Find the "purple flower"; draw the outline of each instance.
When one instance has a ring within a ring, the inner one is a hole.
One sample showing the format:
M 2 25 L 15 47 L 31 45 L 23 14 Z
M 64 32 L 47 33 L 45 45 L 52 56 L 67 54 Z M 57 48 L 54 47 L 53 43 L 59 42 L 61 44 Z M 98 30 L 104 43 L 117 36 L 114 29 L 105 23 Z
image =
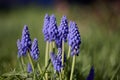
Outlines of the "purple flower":
M 68 22 L 66 16 L 63 16 L 61 20 L 60 26 L 59 26 L 58 30 L 59 34 L 58 32 L 58 38 L 56 40 L 57 47 L 60 48 L 62 47 L 62 41 L 63 39 L 66 43 L 67 39 L 68 31 Z
M 70 24 L 68 36 L 68 43 L 70 47 L 71 45 L 71 55 L 73 56 L 74 55 L 78 55 L 79 54 L 79 50 L 81 42 L 81 38 L 80 35 L 77 25 L 75 22 L 70 22 Z
M 24 55 L 22 48 L 21 42 L 18 38 L 17 42 L 18 52 L 18 57 L 22 57 L 20 56 Z
M 64 67 L 62 65 L 62 61 L 59 59 L 57 57 L 54 53 L 50 52 L 52 53 L 50 55 L 51 59 L 54 69 L 58 72 L 60 72 L 62 67 Z
M 38 40 L 35 38 L 32 44 L 30 54 L 31 52 L 31 56 L 34 60 L 38 60 L 39 56 L 39 51 L 38 44 Z
M 50 55 L 53 66 L 56 71 L 59 72 L 62 70 L 60 69 L 64 67 L 64 65 L 62 65 L 62 49 L 60 48 L 58 48 L 58 52 L 56 56 L 52 51 Z M 66 62 L 66 56 L 64 56 L 64 62 Z
M 61 39 L 65 41 L 67 41 L 68 29 L 68 22 L 66 16 L 63 16 L 61 20 L 61 22 L 59 28 L 58 28 L 60 40 Z
M 55 41 L 57 38 L 58 34 L 58 30 L 55 16 L 53 15 L 50 16 L 49 31 L 48 29 L 49 35 L 49 39 L 50 43 L 51 41 Z
M 28 28 L 27 24 L 26 26 L 25 24 L 22 32 L 22 36 L 21 43 L 24 54 L 26 54 L 26 52 L 30 50 L 31 44 L 31 40 Z
M 50 19 L 49 21 L 50 18 L 48 14 L 46 14 L 44 20 L 43 30 L 42 31 L 44 35 L 44 40 L 47 41 L 49 40 L 49 32 L 48 31 L 49 27 L 49 23 Z
M 94 80 L 94 67 L 92 66 L 88 76 L 86 80 Z
M 30 63 L 28 63 L 27 70 L 28 73 L 31 73 L 32 71 L 32 67 Z
M 60 48 L 58 48 L 57 56 L 57 60 L 58 58 L 62 63 L 62 49 Z M 66 62 L 66 55 L 64 53 L 64 62 Z

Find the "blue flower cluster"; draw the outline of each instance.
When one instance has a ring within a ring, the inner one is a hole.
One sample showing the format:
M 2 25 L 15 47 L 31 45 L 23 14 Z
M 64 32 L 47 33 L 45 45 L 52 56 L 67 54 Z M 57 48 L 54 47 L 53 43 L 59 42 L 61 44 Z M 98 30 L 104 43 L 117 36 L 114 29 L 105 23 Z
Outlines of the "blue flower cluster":
M 34 60 L 38 60 L 39 56 L 40 51 L 39 53 L 38 42 L 39 41 L 35 38 L 32 44 L 30 54 L 31 52 L 31 56 Z
M 29 32 L 28 27 L 26 24 L 23 29 L 21 42 L 22 46 L 23 49 L 24 47 L 25 52 L 30 49 L 32 43 L 31 40 Z
M 49 31 L 48 29 L 49 33 L 49 41 L 52 42 L 50 41 L 55 41 L 57 39 L 58 31 L 56 20 L 55 16 L 53 15 L 51 15 L 50 18 L 49 27 Z
M 64 40 L 66 42 L 67 41 L 68 29 L 68 22 L 66 16 L 63 16 L 61 20 L 61 22 L 59 28 L 58 28 L 60 40 Z
M 58 59 L 62 61 L 62 49 L 60 48 L 58 48 L 57 56 L 57 60 Z M 64 54 L 64 62 L 66 62 L 66 54 Z M 64 66 L 64 65 L 63 64 L 63 66 Z
M 61 22 L 59 27 L 57 29 L 57 26 L 56 19 L 54 15 L 51 15 L 50 18 L 48 14 L 45 15 L 43 30 L 45 42 L 47 40 L 51 41 L 55 41 L 57 46 L 57 48 L 62 48 L 62 41 L 63 39 L 66 43 L 67 39 L 70 47 L 71 45 L 71 55 L 74 56 L 72 55 L 77 55 L 79 54 L 79 50 L 81 42 L 81 39 L 79 31 L 76 23 L 71 21 L 69 27 L 68 26 L 68 22 L 66 16 L 64 16 L 61 18 Z
M 57 56 L 54 52 L 54 50 L 50 52 L 50 56 L 52 64 L 53 64 L 54 70 L 56 70 L 56 72 L 61 72 L 62 68 L 65 66 L 64 62 L 66 62 L 66 55 L 62 53 L 64 53 L 64 43 L 62 43 L 62 41 L 67 42 L 68 40 L 68 43 L 71 48 L 71 55 L 74 56 L 72 55 L 77 55 L 79 54 L 79 50 L 81 42 L 81 39 L 79 31 L 76 23 L 71 21 L 68 27 L 68 21 L 66 16 L 63 16 L 61 19 L 60 25 L 58 28 L 57 25 L 56 19 L 55 15 L 48 16 L 50 15 L 46 14 L 44 18 L 43 30 L 42 31 L 44 35 L 44 41 L 52 42 L 53 40 L 56 44 L 58 49 Z M 40 52 L 38 46 L 38 40 L 35 38 L 32 43 L 32 40 L 31 40 L 29 32 L 28 27 L 29 26 L 25 25 L 22 32 L 22 38 L 17 40 L 18 53 L 18 57 L 25 56 L 28 51 L 28 57 L 30 61 L 30 63 L 28 63 L 27 70 L 28 73 L 34 72 L 34 66 L 32 62 L 31 57 L 34 61 L 38 61 L 39 56 Z M 94 68 L 92 68 L 88 77 L 87 80 L 92 80 L 92 79 L 94 76 Z M 62 62 L 63 59 L 62 54 L 64 55 L 64 61 Z M 47 47 L 46 49 L 46 54 L 47 52 Z M 47 56 L 45 60 L 47 61 Z M 49 44 L 48 47 L 49 49 Z M 63 52 L 62 50 L 63 48 Z M 30 52 L 30 56 L 29 54 Z M 47 65 L 47 62 L 46 63 Z
M 44 20 L 43 30 L 42 31 L 44 35 L 44 39 L 45 41 L 49 41 L 49 32 L 48 31 L 49 27 L 49 23 L 50 19 L 49 21 L 50 18 L 48 14 L 46 14 Z
M 25 56 L 27 51 L 29 51 L 31 48 L 31 44 L 32 44 L 29 32 L 28 27 L 29 26 L 25 25 L 22 32 L 22 36 L 21 40 L 19 40 L 17 41 L 18 51 L 18 56 L 20 57 L 21 56 Z
M 94 80 L 94 67 L 92 66 L 90 70 L 89 74 L 86 80 Z
M 61 72 L 61 68 L 65 67 L 64 66 L 63 64 L 62 66 L 62 49 L 60 47 L 58 50 L 57 56 L 55 53 L 51 52 L 50 57 L 51 55 L 51 60 L 54 68 L 57 72 Z M 64 62 L 66 61 L 66 56 L 63 57 L 65 57 Z
M 28 27 L 29 26 L 25 25 L 22 32 L 22 39 L 20 40 L 19 38 L 17 41 L 18 53 L 18 57 L 23 56 L 25 56 L 27 51 L 31 53 L 31 57 L 35 60 L 37 60 L 39 56 L 38 42 L 36 38 L 34 39 L 33 43 L 32 43 L 29 32 Z
M 62 41 L 63 39 L 66 43 L 67 39 L 68 31 L 68 22 L 66 16 L 64 16 L 61 18 L 61 22 L 59 27 L 58 28 L 58 37 L 56 41 L 56 44 L 58 48 L 61 48 L 62 46 Z
M 81 42 L 81 39 L 79 31 L 76 23 L 74 22 L 70 22 L 69 30 L 68 37 L 68 43 L 70 47 L 71 45 L 71 55 L 73 56 L 74 55 L 78 55 L 79 54 L 79 50 Z
M 63 67 L 62 64 L 61 60 L 57 59 L 57 56 L 53 53 L 50 54 L 52 63 L 54 68 L 57 72 L 60 72 L 62 67 Z
M 28 73 L 31 73 L 32 71 L 32 67 L 30 63 L 28 63 L 27 70 Z
M 21 41 L 18 39 L 17 41 L 18 53 L 18 57 L 22 56 L 20 55 L 25 55 L 23 53 Z

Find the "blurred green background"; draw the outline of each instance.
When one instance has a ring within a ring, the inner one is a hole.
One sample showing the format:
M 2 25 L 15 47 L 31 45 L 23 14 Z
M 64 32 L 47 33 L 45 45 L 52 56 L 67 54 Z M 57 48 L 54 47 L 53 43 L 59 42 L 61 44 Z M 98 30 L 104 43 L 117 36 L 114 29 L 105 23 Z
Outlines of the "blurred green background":
M 81 36 L 82 42 L 80 50 L 80 55 L 77 57 L 76 68 L 78 68 L 80 73 L 83 77 L 87 76 L 91 66 L 94 65 L 95 69 L 95 80 L 109 80 L 113 78 L 113 80 L 120 80 L 120 13 L 120 7 L 118 2 L 117 1 L 111 4 L 108 0 L 108 2 L 103 0 L 104 1 L 100 1 L 93 3 L 88 4 L 84 4 L 82 3 L 81 5 L 77 4 L 71 4 L 67 2 L 67 0 L 59 2 L 59 0 L 56 0 L 56 4 L 50 4 L 50 6 L 45 7 L 46 5 L 40 6 L 42 5 L 36 5 L 34 4 L 14 6 L 5 8 L 3 7 L 0 8 L 0 76 L 4 73 L 12 71 L 16 68 L 18 67 L 17 56 L 17 50 L 16 41 L 21 38 L 22 31 L 24 24 L 28 25 L 30 33 L 32 39 L 37 38 L 39 42 L 40 56 L 40 61 L 43 67 L 44 65 L 45 43 L 44 41 L 42 32 L 43 20 L 46 13 L 50 14 L 55 14 L 55 15 L 57 19 L 57 24 L 59 27 L 60 20 L 63 15 L 66 15 L 69 21 L 71 20 L 76 22 L 79 28 L 79 29 Z

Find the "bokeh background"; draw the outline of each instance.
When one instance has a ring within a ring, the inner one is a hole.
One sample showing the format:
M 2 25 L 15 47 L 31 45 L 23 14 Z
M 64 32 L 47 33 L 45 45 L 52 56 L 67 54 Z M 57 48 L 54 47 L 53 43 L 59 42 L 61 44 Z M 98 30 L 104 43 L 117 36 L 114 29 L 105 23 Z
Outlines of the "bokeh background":
M 91 66 L 94 65 L 95 71 L 95 80 L 120 80 L 120 1 L 118 0 L 0 0 L 0 75 L 12 71 L 18 67 L 17 56 L 17 49 L 16 42 L 18 38 L 21 38 L 22 31 L 24 24 L 28 25 L 32 40 L 35 38 L 38 38 L 40 51 L 40 61 L 43 67 L 44 65 L 44 61 L 45 43 L 44 41 L 42 32 L 43 20 L 46 13 L 50 14 L 55 14 L 55 15 L 57 19 L 57 24 L 59 27 L 60 20 L 63 15 L 66 15 L 69 21 L 71 20 L 76 22 L 79 28 L 79 29 L 81 36 L 82 42 L 80 50 L 80 54 L 77 58 L 76 66 L 77 70 L 78 76 L 83 77 L 83 78 L 87 76 Z M 66 53 L 67 51 L 68 50 L 66 46 Z

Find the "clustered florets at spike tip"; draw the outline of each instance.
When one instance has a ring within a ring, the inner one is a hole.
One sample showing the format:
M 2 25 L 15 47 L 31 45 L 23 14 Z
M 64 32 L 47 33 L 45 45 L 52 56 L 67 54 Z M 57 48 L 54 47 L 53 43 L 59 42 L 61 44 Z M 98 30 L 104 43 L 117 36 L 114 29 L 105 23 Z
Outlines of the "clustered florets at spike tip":
M 18 56 L 20 57 L 21 56 L 25 56 L 27 51 L 29 51 L 31 47 L 31 40 L 29 32 L 27 25 L 25 25 L 22 32 L 22 36 L 21 40 L 19 40 L 17 41 L 18 51 Z
M 32 56 L 33 60 L 38 60 L 39 56 L 40 51 L 39 53 L 38 42 L 39 41 L 35 38 L 32 44 L 30 54 L 31 52 L 31 58 Z
M 62 49 L 60 48 L 58 48 L 57 56 L 57 60 L 58 59 L 62 61 Z M 64 54 L 64 62 L 66 62 L 66 54 Z M 64 66 L 64 65 L 63 64 L 63 66 Z
M 23 29 L 21 42 L 23 48 L 25 48 L 25 50 L 31 49 L 30 48 L 32 43 L 31 40 L 29 32 L 28 27 L 26 24 Z
M 68 31 L 68 22 L 66 16 L 64 16 L 61 18 L 61 22 L 59 27 L 58 28 L 58 37 L 56 41 L 56 44 L 58 48 L 61 48 L 62 46 L 62 41 L 63 39 L 66 43 L 67 39 Z
M 21 41 L 18 39 L 17 41 L 18 53 L 18 57 L 20 57 L 25 54 L 22 53 L 24 53 L 22 49 Z
M 59 28 L 58 27 L 59 35 L 60 39 L 65 41 L 66 43 L 67 39 L 68 29 L 68 22 L 66 16 L 63 16 L 61 20 L 61 22 Z
M 60 47 L 58 50 L 57 56 L 55 53 L 51 52 L 50 55 L 52 63 L 54 68 L 57 72 L 61 72 L 61 68 L 65 67 L 64 66 L 63 64 L 62 66 L 62 49 Z M 64 56 L 64 62 L 66 62 L 66 56 Z
M 79 50 L 81 42 L 81 39 L 79 31 L 76 23 L 74 22 L 70 22 L 69 32 L 68 37 L 68 43 L 70 47 L 71 45 L 71 55 L 73 56 L 74 55 L 78 55 L 79 54 Z
M 50 18 L 48 14 L 46 14 L 44 20 L 43 30 L 42 31 L 44 35 L 44 39 L 45 41 L 49 41 L 49 31 L 48 33 L 49 26 Z
M 57 59 L 57 55 L 56 57 L 55 53 L 51 52 L 50 55 L 51 59 L 54 69 L 58 72 L 60 72 L 62 67 L 63 67 L 62 64 L 61 60 Z
M 86 80 L 94 80 L 94 67 L 92 66 L 90 70 L 89 74 Z
M 55 41 L 57 39 L 58 31 L 56 20 L 55 16 L 53 15 L 51 15 L 50 18 L 49 27 L 49 31 L 48 29 L 49 33 L 49 41 L 52 42 L 50 41 Z
M 30 63 L 28 63 L 27 68 L 27 72 L 30 73 L 32 72 L 32 67 Z

